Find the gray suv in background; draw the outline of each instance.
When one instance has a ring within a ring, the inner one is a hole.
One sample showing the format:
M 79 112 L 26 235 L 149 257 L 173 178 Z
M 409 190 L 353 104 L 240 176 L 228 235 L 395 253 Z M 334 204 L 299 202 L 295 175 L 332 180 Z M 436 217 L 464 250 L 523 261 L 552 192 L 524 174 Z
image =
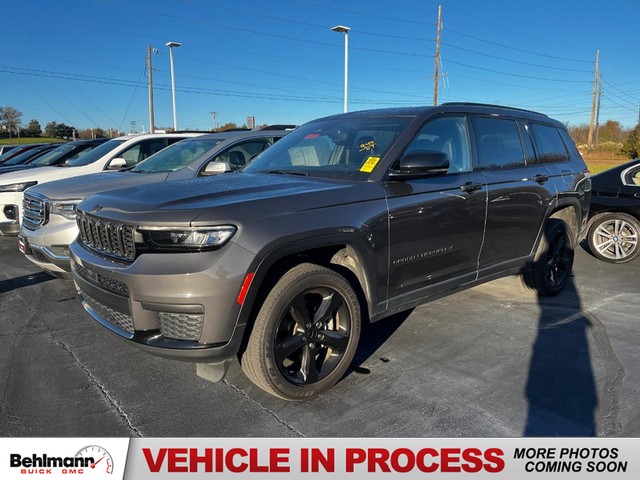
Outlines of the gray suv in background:
M 212 178 L 167 182 L 143 188 L 121 189 L 89 197 L 78 206 L 79 238 L 71 245 L 72 271 L 83 306 L 94 319 L 118 336 L 155 355 L 203 363 L 199 373 L 220 379 L 230 362 L 240 359 L 245 375 L 266 392 L 288 400 L 305 400 L 331 387 L 343 377 L 357 349 L 361 325 L 412 308 L 428 300 L 507 275 L 521 275 L 526 286 L 541 295 L 556 295 L 570 278 L 576 243 L 585 228 L 590 198 L 590 176 L 564 125 L 542 114 L 506 107 L 456 103 L 437 106 L 363 111 L 327 117 L 304 124 L 238 172 Z
M 142 187 L 148 184 L 210 175 L 240 169 L 250 160 L 291 131 L 280 126 L 256 131 L 248 130 L 228 131 L 194 137 L 174 143 L 127 170 L 116 172 L 104 172 L 65 179 L 34 186 L 24 193 L 23 216 L 20 235 L 20 248 L 28 259 L 47 272 L 60 277 L 67 277 L 70 271 L 68 247 L 78 234 L 75 218 L 75 206 L 85 198 L 93 194 L 128 186 Z

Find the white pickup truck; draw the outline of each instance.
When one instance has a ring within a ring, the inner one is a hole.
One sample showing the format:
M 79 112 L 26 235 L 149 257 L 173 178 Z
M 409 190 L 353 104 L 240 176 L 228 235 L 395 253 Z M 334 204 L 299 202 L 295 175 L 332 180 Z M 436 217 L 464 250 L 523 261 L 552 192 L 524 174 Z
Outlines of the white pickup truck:
M 170 133 L 168 134 L 144 134 L 120 137 L 107 141 L 82 157 L 59 166 L 38 168 L 7 173 L 0 176 L 0 235 L 11 236 L 17 236 L 20 229 L 20 222 L 23 193 L 29 187 L 51 181 L 110 170 L 114 171 L 133 166 L 153 154 L 174 143 L 183 139 L 200 135 L 199 133 Z

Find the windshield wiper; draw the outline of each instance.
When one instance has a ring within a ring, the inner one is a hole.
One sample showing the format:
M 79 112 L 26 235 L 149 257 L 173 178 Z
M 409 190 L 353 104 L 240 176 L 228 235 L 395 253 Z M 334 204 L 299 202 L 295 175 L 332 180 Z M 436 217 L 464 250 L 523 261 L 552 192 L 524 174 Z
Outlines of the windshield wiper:
M 300 171 L 292 170 L 283 170 L 279 169 L 277 170 L 270 170 L 266 173 L 273 174 L 291 175 L 304 176 L 309 176 L 309 173 Z

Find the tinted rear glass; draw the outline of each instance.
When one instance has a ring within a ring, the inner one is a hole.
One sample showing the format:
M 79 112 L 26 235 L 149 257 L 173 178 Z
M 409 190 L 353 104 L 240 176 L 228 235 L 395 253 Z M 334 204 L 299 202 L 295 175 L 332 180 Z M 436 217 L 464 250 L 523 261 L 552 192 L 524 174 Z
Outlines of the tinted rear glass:
M 480 169 L 494 169 L 515 167 L 525 165 L 524 155 L 521 141 L 518 129 L 515 121 L 508 119 L 486 118 L 480 117 L 475 120 L 478 140 L 479 156 L 479 165 Z
M 566 161 L 569 155 L 565 145 L 557 128 L 545 125 L 532 123 L 530 126 L 537 150 L 538 160 L 543 163 L 559 162 Z

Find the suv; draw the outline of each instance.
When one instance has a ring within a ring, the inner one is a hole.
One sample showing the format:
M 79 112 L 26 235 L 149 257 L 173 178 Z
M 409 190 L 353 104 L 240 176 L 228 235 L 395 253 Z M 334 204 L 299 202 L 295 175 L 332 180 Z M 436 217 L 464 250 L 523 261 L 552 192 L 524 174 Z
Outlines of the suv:
M 176 133 L 172 134 L 145 134 L 115 138 L 99 145 L 87 153 L 60 165 L 41 167 L 24 171 L 18 171 L 2 174 L 0 178 L 0 235 L 15 236 L 19 233 L 20 208 L 23 202 L 23 192 L 28 188 L 35 185 L 60 179 L 80 176 L 105 170 L 117 170 L 134 165 L 169 145 L 185 138 L 201 135 L 197 133 Z
M 227 170 L 234 171 L 245 165 L 249 159 L 259 154 L 290 131 L 270 128 L 257 131 L 228 131 L 186 139 L 169 146 L 130 169 L 119 172 L 104 172 L 50 182 L 32 187 L 24 195 L 23 214 L 19 245 L 26 257 L 44 270 L 56 276 L 67 277 L 70 271 L 68 247 L 79 233 L 75 220 L 75 206 L 89 195 L 127 186 L 143 186 L 148 184 L 210 175 Z
M 220 380 L 231 362 L 240 357 L 244 372 L 259 388 L 287 400 L 307 399 L 331 387 L 344 375 L 355 353 L 363 321 L 376 321 L 443 295 L 507 275 L 522 274 L 526 286 L 541 295 L 555 295 L 563 289 L 571 273 L 574 246 L 585 227 L 590 199 L 590 179 L 585 164 L 563 125 L 542 114 L 512 108 L 458 103 L 437 106 L 364 111 L 332 116 L 307 123 L 277 143 L 239 172 L 210 178 L 166 183 L 146 189 L 121 189 L 89 197 L 78 206 L 79 237 L 71 246 L 72 271 L 83 307 L 100 325 L 152 354 L 200 363 L 199 374 Z

